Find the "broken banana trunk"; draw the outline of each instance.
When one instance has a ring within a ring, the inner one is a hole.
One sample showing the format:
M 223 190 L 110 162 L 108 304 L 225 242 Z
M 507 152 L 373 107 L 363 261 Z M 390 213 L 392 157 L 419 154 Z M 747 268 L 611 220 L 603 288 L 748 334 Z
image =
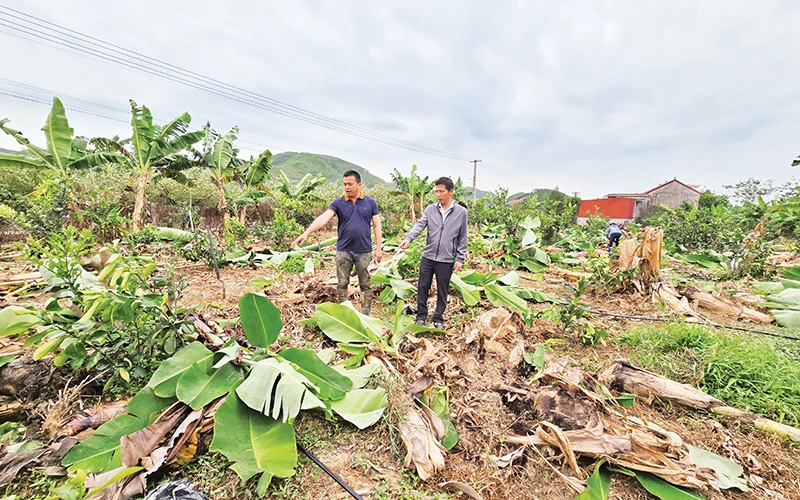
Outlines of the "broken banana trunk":
M 749 422 L 757 428 L 800 443 L 800 429 L 763 418 L 751 412 L 741 410 L 727 406 L 724 402 L 691 386 L 679 383 L 645 370 L 633 366 L 626 360 L 617 360 L 614 365 L 600 375 L 601 382 L 632 393 L 649 401 L 659 399 L 698 409 L 708 410 L 718 414 Z

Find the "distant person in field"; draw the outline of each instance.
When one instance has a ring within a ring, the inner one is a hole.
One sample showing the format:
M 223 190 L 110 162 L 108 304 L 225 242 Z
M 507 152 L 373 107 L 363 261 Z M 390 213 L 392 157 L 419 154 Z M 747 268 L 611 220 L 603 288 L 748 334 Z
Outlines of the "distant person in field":
M 454 184 L 450 178 L 443 177 L 436 180 L 434 190 L 438 202 L 428 205 L 420 218 L 398 246 L 403 250 L 427 227 L 427 236 L 420 263 L 416 323 L 422 326 L 427 319 L 428 313 L 427 301 L 434 274 L 437 282 L 437 302 L 433 317 L 433 326 L 444 330 L 444 320 L 443 315 L 446 307 L 450 282 L 453 270 L 460 271 L 466 256 L 468 231 L 467 226 L 467 210 L 462 206 L 453 200 Z
M 302 234 L 294 240 L 293 245 L 302 245 L 307 239 L 309 235 L 323 227 L 336 215 L 338 219 L 338 239 L 336 249 L 337 291 L 337 300 L 341 302 L 346 301 L 351 271 L 355 267 L 362 295 L 362 314 L 370 314 L 373 292 L 368 268 L 372 255 L 378 263 L 382 258 L 382 233 L 378 205 L 374 199 L 363 194 L 360 174 L 352 169 L 343 174 L 344 195 L 333 200 L 325 212 L 318 216 Z M 376 248 L 373 250 L 370 232 L 371 225 L 374 230 Z
M 619 246 L 619 241 L 623 234 L 621 230 L 615 222 L 611 222 L 605 232 L 605 234 L 608 239 L 608 245 L 607 250 L 610 255 L 612 246 Z

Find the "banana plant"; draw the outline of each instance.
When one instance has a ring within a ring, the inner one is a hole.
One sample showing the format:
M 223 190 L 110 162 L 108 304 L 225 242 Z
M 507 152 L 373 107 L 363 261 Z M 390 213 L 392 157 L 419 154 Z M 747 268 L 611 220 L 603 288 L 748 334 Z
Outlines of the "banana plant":
M 399 195 L 409 195 L 409 206 L 410 216 L 412 220 L 416 220 L 416 215 L 415 206 L 419 203 L 419 212 L 421 216 L 424 209 L 424 199 L 425 193 L 429 192 L 433 187 L 427 176 L 422 179 L 417 173 L 417 166 L 413 164 L 409 176 L 404 176 L 396 169 L 390 174 L 393 182 L 397 185 L 399 191 L 393 191 L 392 194 Z
M 26 154 L 0 154 L 0 167 L 31 167 L 52 170 L 56 175 L 62 190 L 66 193 L 69 173 L 73 170 L 92 167 L 113 161 L 113 156 L 100 151 L 88 150 L 88 141 L 82 137 L 74 137 L 74 131 L 69 125 L 64 106 L 58 98 L 54 96 L 51 109 L 42 128 L 45 136 L 45 148 L 34 145 L 19 131 L 9 127 L 7 118 L 0 120 L 0 129 L 14 139 L 17 143 L 26 148 Z
M 179 455 L 176 443 L 189 424 L 198 420 L 213 422 L 214 433 L 210 449 L 224 454 L 231 463 L 231 468 L 245 481 L 260 475 L 257 490 L 263 497 L 273 477 L 285 478 L 293 475 L 298 464 L 294 422 L 300 411 L 318 408 L 330 419 L 337 415 L 362 430 L 380 420 L 388 403 L 385 390 L 364 388 L 377 365 L 349 369 L 343 366 L 329 366 L 333 354 L 297 348 L 284 348 L 274 352 L 270 347 L 278 338 L 283 325 L 279 310 L 263 295 L 247 293 L 239 301 L 241 323 L 250 347 L 242 347 L 233 340 L 215 353 L 199 342 L 189 344 L 162 363 L 152 376 L 146 387 L 133 398 L 126 408 L 127 414 L 119 416 L 100 427 L 94 434 L 71 450 L 61 462 L 72 471 L 105 472 L 111 474 L 147 457 L 166 457 Z M 158 441 L 146 450 L 136 439 L 156 429 L 161 429 L 161 437 L 173 434 L 165 447 L 154 449 Z M 119 490 L 134 481 L 144 481 L 147 473 L 142 477 L 125 479 Z
M 238 132 L 238 127 L 234 126 L 229 132 L 221 136 L 214 131 L 208 123 L 203 129 L 204 137 L 203 142 L 204 146 L 201 156 L 207 170 L 212 174 L 218 193 L 218 200 L 217 209 L 224 218 L 228 219 L 227 200 L 225 189 L 225 184 L 233 178 L 239 169 L 241 163 L 237 156 L 239 151 L 234 145 Z
M 113 161 L 134 171 L 137 185 L 135 202 L 132 217 L 132 228 L 134 232 L 141 230 L 143 223 L 144 208 L 147 201 L 146 191 L 151 182 L 161 176 L 169 176 L 181 180 L 185 179 L 181 172 L 196 164 L 191 159 L 180 153 L 191 150 L 191 146 L 201 140 L 206 133 L 202 130 L 188 132 L 191 116 L 185 112 L 162 126 L 154 124 L 151 111 L 145 105 L 139 106 L 131 99 L 131 117 L 132 135 L 130 139 L 125 141 L 99 138 L 92 142 L 98 146 L 102 146 L 106 153 L 113 155 Z
M 321 199 L 316 195 L 313 192 L 316 187 L 327 182 L 326 178 L 319 174 L 315 177 L 308 173 L 298 182 L 294 185 L 287 177 L 283 170 L 279 169 L 279 173 L 281 177 L 281 182 L 278 186 L 278 190 L 291 198 L 301 200 L 317 201 Z
M 272 165 L 272 154 L 269 150 L 265 150 L 256 158 L 251 157 L 248 161 L 244 163 L 240 170 L 240 179 L 244 188 L 244 192 L 234 203 L 240 207 L 240 223 L 246 224 L 246 213 L 248 207 L 256 205 L 267 196 L 267 192 L 264 183 L 269 176 Z

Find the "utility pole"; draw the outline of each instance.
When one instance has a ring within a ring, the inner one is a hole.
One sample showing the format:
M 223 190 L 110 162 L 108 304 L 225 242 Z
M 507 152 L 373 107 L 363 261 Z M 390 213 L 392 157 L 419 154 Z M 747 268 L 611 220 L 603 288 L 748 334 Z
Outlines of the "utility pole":
M 474 164 L 473 171 L 473 186 L 472 199 L 472 203 L 473 207 L 476 203 L 477 195 L 476 180 L 477 182 L 477 163 L 482 161 L 481 160 L 475 159 L 476 160 L 472 160 L 473 166 Z

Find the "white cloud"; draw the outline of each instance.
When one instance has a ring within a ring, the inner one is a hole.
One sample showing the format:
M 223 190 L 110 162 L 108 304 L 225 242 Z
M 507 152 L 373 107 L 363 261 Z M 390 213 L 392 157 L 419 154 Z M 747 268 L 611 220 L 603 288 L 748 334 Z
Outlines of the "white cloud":
M 793 2 L 767 1 L 588 2 L 561 4 L 541 1 L 467 5 L 458 1 L 426 2 L 299 1 L 287 3 L 197 1 L 190 8 L 176 0 L 129 3 L 76 1 L 8 0 L 11 7 L 239 87 L 402 140 L 481 159 L 478 187 L 510 186 L 512 191 L 555 186 L 590 197 L 610 192 L 646 189 L 673 177 L 720 191 L 722 185 L 752 177 L 785 180 L 799 172 L 787 166 L 800 150 L 800 100 L 795 89 L 800 43 L 792 27 L 800 20 L 800 10 Z M 423 155 L 331 131 L 115 65 L 14 38 L 0 27 L 7 78 L 123 109 L 129 97 L 149 105 L 156 116 L 168 119 L 187 109 L 198 127 L 209 119 L 219 131 L 238 123 L 243 139 L 269 145 L 274 150 L 312 151 L 338 156 L 360 164 L 385 177 L 395 167 L 407 172 L 413 162 L 429 176 L 449 174 L 471 184 L 472 166 L 468 163 Z M 47 108 L 0 95 L 0 113 L 37 141 Z M 86 135 L 125 134 L 125 124 L 71 112 L 76 131 Z M 73 101 L 73 105 L 127 121 L 127 115 Z M 41 95 L 0 81 L 0 88 Z

